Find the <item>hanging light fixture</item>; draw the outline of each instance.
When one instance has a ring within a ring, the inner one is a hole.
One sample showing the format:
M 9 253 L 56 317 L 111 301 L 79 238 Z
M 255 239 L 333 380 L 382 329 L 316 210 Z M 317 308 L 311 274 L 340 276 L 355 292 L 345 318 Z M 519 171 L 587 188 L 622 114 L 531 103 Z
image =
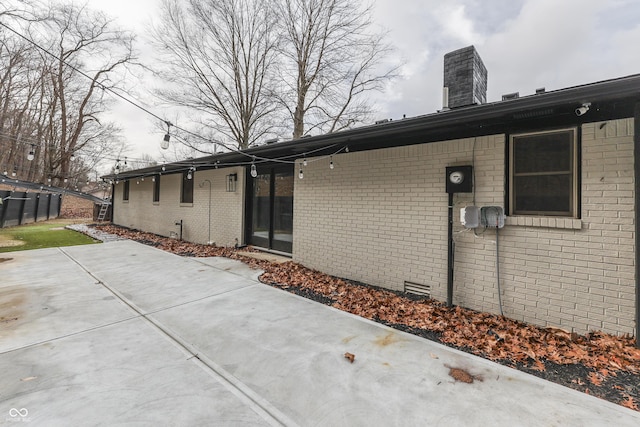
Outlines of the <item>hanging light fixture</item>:
M 170 128 L 172 125 L 172 123 L 168 121 L 164 121 L 167 126 L 167 132 L 164 136 L 163 140 L 161 142 L 161 148 L 165 150 L 169 148 L 170 138 Z
M 255 156 L 252 161 L 250 172 L 251 176 L 254 178 L 256 178 L 258 174 L 257 171 L 256 167 L 254 161 L 255 163 Z
M 334 169 L 334 167 L 333 156 L 330 156 L 330 163 L 329 165 L 330 169 Z
M 34 149 L 35 145 L 33 144 L 31 144 L 31 147 L 29 152 L 27 156 L 27 160 L 29 161 L 33 161 L 35 156 L 35 152 Z
M 75 153 L 72 151 L 70 155 L 70 161 L 74 161 L 75 159 Z

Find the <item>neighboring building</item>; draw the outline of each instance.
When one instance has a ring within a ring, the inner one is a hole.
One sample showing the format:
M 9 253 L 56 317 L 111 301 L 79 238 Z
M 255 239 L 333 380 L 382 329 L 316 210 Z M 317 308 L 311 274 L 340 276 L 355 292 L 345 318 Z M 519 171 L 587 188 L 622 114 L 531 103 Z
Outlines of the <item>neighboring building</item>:
M 466 93 L 447 81 L 450 102 L 440 112 L 299 140 L 265 145 L 238 153 L 227 153 L 150 168 L 105 177 L 115 180 L 113 223 L 166 236 L 174 235 L 198 243 L 214 242 L 219 245 L 249 244 L 291 254 L 293 260 L 327 273 L 391 289 L 427 293 L 434 298 L 478 310 L 500 312 L 499 287 L 505 316 L 543 326 L 555 326 L 583 333 L 594 329 L 614 333 L 635 333 L 638 318 L 638 214 L 636 192 L 640 170 L 640 153 L 633 149 L 640 139 L 640 74 L 621 78 L 521 97 L 514 93 L 501 101 L 482 105 L 486 96 L 486 71 L 473 47 L 447 54 L 468 69 L 459 71 Z M 504 228 L 466 228 L 461 225 L 460 211 L 467 206 L 467 222 L 496 221 L 497 206 L 505 211 Z M 451 166 L 468 174 L 460 183 L 447 183 Z M 449 233 L 449 200 L 453 201 L 453 227 Z M 472 206 L 484 207 L 481 217 Z M 253 163 L 257 177 L 250 176 Z

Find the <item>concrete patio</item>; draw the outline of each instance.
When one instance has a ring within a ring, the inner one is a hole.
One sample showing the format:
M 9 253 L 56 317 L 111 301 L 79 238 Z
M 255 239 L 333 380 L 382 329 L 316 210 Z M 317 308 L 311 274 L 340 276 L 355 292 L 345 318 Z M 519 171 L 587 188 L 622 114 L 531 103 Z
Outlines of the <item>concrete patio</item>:
M 568 426 L 640 426 L 640 414 L 611 403 L 435 343 L 410 335 L 258 283 L 259 271 L 225 258 L 184 258 L 130 241 L 116 241 L 103 244 L 0 254 L 0 263 L 0 422 L 23 422 L 47 426 L 96 425 L 201 426 L 215 425 L 392 426 L 423 425 L 438 426 Z M 477 379 L 472 383 L 460 382 L 449 376 L 450 367 L 464 369 Z M 344 357 L 346 351 L 356 356 L 353 364 Z

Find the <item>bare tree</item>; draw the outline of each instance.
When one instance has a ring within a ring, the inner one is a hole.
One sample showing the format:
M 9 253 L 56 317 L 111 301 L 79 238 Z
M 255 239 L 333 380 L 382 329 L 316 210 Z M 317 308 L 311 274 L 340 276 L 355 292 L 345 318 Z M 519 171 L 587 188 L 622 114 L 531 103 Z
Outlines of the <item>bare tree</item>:
M 234 141 L 238 148 L 243 149 L 253 145 L 273 131 L 271 116 L 276 109 L 271 97 L 270 75 L 275 53 L 276 40 L 274 36 L 275 18 L 267 0 L 163 0 L 161 21 L 153 30 L 153 36 L 167 66 L 161 76 L 172 86 L 157 92 L 160 97 L 170 104 L 191 109 L 201 113 L 202 120 L 198 123 L 223 139 Z
M 293 138 L 299 138 L 310 131 L 333 132 L 350 127 L 369 118 L 372 106 L 365 96 L 369 91 L 383 90 L 383 85 L 396 75 L 398 65 L 385 67 L 384 62 L 392 49 L 384 40 L 385 34 L 374 31 L 371 16 L 371 6 L 347 0 L 279 0 L 277 4 L 284 38 L 281 51 L 280 74 L 281 78 L 279 94 L 281 102 L 286 108 L 293 122 Z

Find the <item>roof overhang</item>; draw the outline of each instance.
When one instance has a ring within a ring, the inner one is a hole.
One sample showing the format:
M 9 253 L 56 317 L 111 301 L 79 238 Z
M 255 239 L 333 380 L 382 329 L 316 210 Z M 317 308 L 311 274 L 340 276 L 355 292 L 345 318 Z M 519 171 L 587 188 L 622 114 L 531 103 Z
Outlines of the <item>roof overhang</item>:
M 193 165 L 199 170 L 245 165 L 255 162 L 257 165 L 290 161 L 304 157 L 326 156 L 342 150 L 346 147 L 352 152 L 379 149 L 463 138 L 508 133 L 539 128 L 550 128 L 584 123 L 610 120 L 633 116 L 635 103 L 640 100 L 640 74 L 492 103 L 465 107 L 328 134 L 260 146 L 237 152 L 230 152 L 151 167 L 107 175 L 102 179 L 129 179 L 139 177 L 183 172 Z M 585 103 L 590 103 L 590 110 L 582 116 L 576 116 L 575 110 Z

